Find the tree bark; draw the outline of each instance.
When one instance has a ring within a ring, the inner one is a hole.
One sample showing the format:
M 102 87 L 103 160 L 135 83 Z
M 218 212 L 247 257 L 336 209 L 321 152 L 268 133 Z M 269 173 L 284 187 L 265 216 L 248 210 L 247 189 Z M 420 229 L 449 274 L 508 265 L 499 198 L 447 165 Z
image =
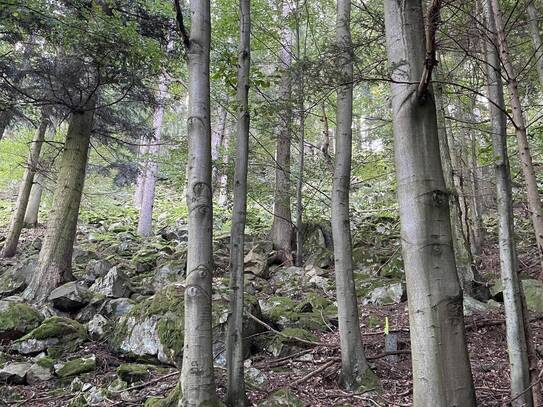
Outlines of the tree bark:
M 34 178 L 26 210 L 24 217 L 24 227 L 34 228 L 38 225 L 38 221 L 39 209 L 41 201 L 43 190 L 43 183 L 45 182 L 45 178 L 39 173 L 37 173 Z
M 334 246 L 334 255 L 339 331 L 342 363 L 340 380 L 342 385 L 349 390 L 367 389 L 375 387 L 377 380 L 370 368 L 365 356 L 360 329 L 357 300 L 353 274 L 352 247 L 349 210 L 349 200 L 352 152 L 352 127 L 353 75 L 352 47 L 350 26 L 351 20 L 351 0 L 338 0 L 337 5 L 336 36 L 336 43 L 340 50 L 340 55 L 338 59 L 339 83 L 337 94 L 336 120 L 337 124 L 335 165 L 332 190 L 331 221 Z
M 184 329 L 185 334 L 181 381 L 182 396 L 179 402 L 179 407 L 194 407 L 213 406 L 217 404 L 217 399 L 213 365 L 212 336 L 212 284 L 213 262 L 212 237 L 213 231 L 212 179 L 210 105 L 210 81 L 209 77 L 211 28 L 210 0 L 190 0 L 191 25 L 189 37 L 185 39 L 188 62 L 189 85 L 188 144 L 188 175 L 187 188 L 188 224 L 188 245 L 186 287 L 184 296 L 185 304 Z
M 11 257 L 15 255 L 21 231 L 24 225 L 24 218 L 28 203 L 34 179 L 39 161 L 40 154 L 49 122 L 48 113 L 44 111 L 41 116 L 40 123 L 32 143 L 29 157 L 19 190 L 14 212 L 12 216 L 10 225 L 4 247 L 2 253 L 2 258 Z
M 543 211 L 533 164 L 530 148 L 527 137 L 527 132 L 518 90 L 518 86 L 515 74 L 509 53 L 508 47 L 504 30 L 504 26 L 498 0 L 492 0 L 492 5 L 497 32 L 498 44 L 500 52 L 500 59 L 505 71 L 505 75 L 507 82 L 512 110 L 513 124 L 515 128 L 519 157 L 526 185 L 528 203 L 531 213 L 532 223 L 534 228 L 539 255 L 542 266 L 541 275 L 543 279 Z
M 78 216 L 85 176 L 91 132 L 93 126 L 95 99 L 93 98 L 87 104 L 84 111 L 78 111 L 72 112 L 54 194 L 52 208 L 50 212 L 46 231 L 35 272 L 29 285 L 23 293 L 25 299 L 40 304 L 44 303 L 53 289 L 57 287 L 62 281 L 71 279 L 71 264 L 73 248 L 76 232 Z
M 138 149 L 139 166 L 139 170 L 136 182 L 136 187 L 134 195 L 134 204 L 137 209 L 141 209 L 145 187 L 145 175 L 147 171 L 148 161 L 148 156 L 150 145 L 150 140 L 145 136 L 140 136 L 140 145 Z
M 543 43 L 540 32 L 538 22 L 539 18 L 539 14 L 533 2 L 528 2 L 527 10 L 529 19 L 529 29 L 533 44 L 537 71 L 542 92 L 543 90 Z
M 0 112 L 0 141 L 1 141 L 4 135 L 6 129 L 9 125 L 13 116 L 13 113 L 11 109 L 7 109 Z
M 421 0 L 385 0 L 385 25 L 389 62 L 392 69 L 392 91 L 393 125 L 398 196 L 400 211 L 402 248 L 408 291 L 414 389 L 413 400 L 414 407 L 441 406 L 475 406 L 476 402 L 465 337 L 461 288 L 458 279 L 452 246 L 448 195 L 445 188 L 439 150 L 435 104 L 430 85 L 425 92 L 417 92 L 417 82 L 421 80 L 426 59 L 425 39 L 421 5 Z
M 281 107 L 279 116 L 277 140 L 275 188 L 274 201 L 274 218 L 272 228 L 272 242 L 278 256 L 285 265 L 291 265 L 293 261 L 292 250 L 292 222 L 290 202 L 290 173 L 292 109 L 290 105 L 291 101 L 291 85 L 290 72 L 292 45 L 292 34 L 286 22 L 281 32 L 281 39 L 280 66 L 282 71 L 279 95 Z M 286 19 L 290 13 L 290 7 L 287 1 L 283 0 L 282 5 L 282 16 Z
M 474 272 L 472 266 L 472 257 L 469 244 L 463 229 L 462 222 L 462 209 L 460 205 L 459 192 L 456 187 L 454 179 L 454 172 L 453 161 L 449 144 L 449 137 L 445 117 L 445 113 L 441 85 L 435 86 L 435 95 L 437 111 L 438 132 L 440 152 L 445 185 L 446 189 L 449 193 L 449 199 L 451 227 L 455 257 L 455 262 L 457 267 L 459 279 L 464 293 L 471 295 L 473 286 Z
M 237 97 L 237 137 L 234 182 L 234 198 L 232 218 L 230 257 L 230 311 L 228 320 L 226 344 L 227 376 L 227 392 L 226 399 L 229 407 L 241 407 L 247 405 L 245 390 L 244 375 L 243 322 L 244 290 L 244 237 L 246 221 L 247 199 L 247 184 L 248 162 L 250 119 L 248 99 L 250 67 L 250 39 L 251 25 L 250 0 L 240 0 L 240 42 L 238 50 Z
M 299 142 L 299 162 L 298 175 L 296 187 L 296 251 L 295 262 L 296 266 L 301 267 L 303 263 L 303 234 L 302 230 L 303 218 L 303 181 L 305 153 L 305 118 L 304 95 L 304 70 L 301 52 L 300 19 L 300 6 L 297 0 L 296 7 L 296 34 L 298 69 L 298 106 L 299 128 L 298 132 Z
M 230 129 L 228 125 L 228 121 L 229 120 L 225 121 L 225 125 L 221 143 L 223 154 L 222 162 L 223 162 L 224 171 L 220 174 L 218 182 L 219 192 L 218 204 L 222 207 L 226 206 L 228 202 L 228 173 L 227 168 L 229 161 Z
M 158 167 L 157 161 L 160 148 L 161 131 L 164 113 L 164 101 L 166 97 L 167 89 L 167 81 L 166 77 L 163 73 L 159 80 L 159 87 L 157 97 L 158 104 L 155 109 L 153 120 L 154 137 L 149 147 L 147 152 L 149 156 L 146 160 L 145 171 L 143 175 L 140 209 L 137 232 L 140 236 L 150 236 L 152 233 L 152 218 L 154 202 L 155 189 Z
M 511 396 L 514 400 L 513 407 L 532 406 L 531 392 L 524 391 L 530 384 L 530 375 L 524 323 L 524 312 L 522 304 L 522 293 L 518 271 L 513 225 L 512 189 L 507 144 L 507 131 L 504 98 L 499 56 L 497 52 L 495 34 L 491 43 L 486 44 L 486 53 L 488 88 L 488 97 L 492 101 L 489 105 L 491 124 L 496 186 L 499 234 L 500 265 L 502 282 L 504 289 L 504 305 L 506 317 L 506 330 L 511 380 Z M 491 35 L 496 31 L 490 0 L 485 0 L 483 4 L 487 28 Z

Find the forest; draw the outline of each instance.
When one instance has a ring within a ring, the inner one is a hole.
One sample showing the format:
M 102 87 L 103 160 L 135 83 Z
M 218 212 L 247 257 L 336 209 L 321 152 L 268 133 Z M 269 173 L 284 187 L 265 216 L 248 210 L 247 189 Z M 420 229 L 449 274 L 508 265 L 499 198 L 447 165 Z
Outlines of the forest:
M 0 0 L 0 407 L 113 406 L 176 407 L 476 407 L 543 407 L 543 0 Z

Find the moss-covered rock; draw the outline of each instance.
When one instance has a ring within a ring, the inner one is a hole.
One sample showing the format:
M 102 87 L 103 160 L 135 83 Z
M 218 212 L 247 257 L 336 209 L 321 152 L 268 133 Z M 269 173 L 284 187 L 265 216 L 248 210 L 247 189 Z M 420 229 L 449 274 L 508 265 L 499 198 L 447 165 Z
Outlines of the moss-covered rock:
M 132 383 L 145 380 L 150 377 L 150 373 L 153 369 L 152 366 L 144 364 L 121 364 L 117 369 L 117 374 L 119 378 L 128 383 Z
M 522 279 L 523 290 L 525 295 L 527 308 L 531 311 L 538 312 L 543 312 L 543 282 L 533 279 Z M 495 284 L 490 287 L 490 293 L 492 297 L 498 301 L 503 301 L 503 285 L 501 280 L 497 280 Z
M 173 284 L 163 288 L 153 296 L 137 304 L 125 315 L 119 321 L 110 340 L 114 350 L 142 359 L 157 358 L 164 363 L 177 364 L 181 363 L 184 338 L 184 288 L 180 285 Z
M 19 338 L 23 336 L 35 328 L 38 327 L 43 320 L 43 316 L 34 308 L 26 304 L 17 302 L 7 301 L 0 301 L 0 340 L 4 339 L 11 340 Z
M 307 345 L 297 339 L 301 339 L 305 341 L 317 341 L 316 336 L 307 330 L 302 328 L 290 328 L 285 328 L 282 332 L 283 336 L 279 335 L 275 335 L 274 338 L 265 345 L 265 349 L 271 353 L 274 357 L 283 356 L 298 351 L 302 348 L 306 347 Z
M 57 364 L 54 366 L 56 375 L 62 378 L 79 375 L 85 373 L 87 373 L 96 370 L 96 358 L 94 354 L 90 356 L 81 358 L 73 359 L 64 363 Z
M 41 325 L 13 343 L 11 349 L 23 354 L 35 354 L 45 350 L 58 354 L 75 350 L 77 346 L 87 339 L 87 331 L 85 326 L 74 320 L 68 318 L 55 316 L 44 320 Z
M 267 397 L 263 402 L 259 404 L 259 407 L 304 407 L 303 402 L 298 398 L 295 395 L 290 389 L 286 388 L 281 389 L 277 390 Z

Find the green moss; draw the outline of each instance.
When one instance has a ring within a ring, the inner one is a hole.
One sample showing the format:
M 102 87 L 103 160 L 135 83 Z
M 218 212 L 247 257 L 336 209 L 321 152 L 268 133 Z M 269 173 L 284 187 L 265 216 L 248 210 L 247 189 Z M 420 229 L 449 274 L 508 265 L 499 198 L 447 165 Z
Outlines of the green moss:
M 144 407 L 177 407 L 179 400 L 181 396 L 181 389 L 178 383 L 173 390 L 169 394 L 166 398 L 150 397 L 145 401 Z
M 0 337 L 7 334 L 12 339 L 22 336 L 40 325 L 43 320 L 43 316 L 35 309 L 23 303 L 10 303 L 5 310 L 0 312 Z
M 41 367 L 50 369 L 53 368 L 54 364 L 54 360 L 50 357 L 46 356 L 41 358 L 36 361 L 36 364 Z
M 121 364 L 117 369 L 117 374 L 119 378 L 128 383 L 133 383 L 138 381 L 142 381 L 146 379 L 150 376 L 151 366 L 143 364 Z
M 357 392 L 365 392 L 370 391 L 381 392 L 382 390 L 381 385 L 379 379 L 375 373 L 368 367 L 364 372 L 358 383 L 358 387 Z
M 74 359 L 65 363 L 63 366 L 56 370 L 56 374 L 61 378 L 78 375 L 96 370 L 96 358 L 92 355 L 91 357 Z
M 170 350 L 172 358 L 175 359 L 180 358 L 182 355 L 184 344 L 184 322 L 183 318 L 176 318 L 174 319 L 166 317 L 158 321 L 157 328 L 157 332 L 161 343 L 166 349 Z
M 80 395 L 78 395 L 69 401 L 68 406 L 69 407 L 86 407 L 89 405 L 88 404 L 85 398 L 81 393 Z
M 85 326 L 74 320 L 63 317 L 54 316 L 45 320 L 42 324 L 23 337 L 21 340 L 30 339 L 35 339 L 42 340 L 50 338 L 60 338 L 64 339 L 77 337 L 82 339 L 87 337 Z

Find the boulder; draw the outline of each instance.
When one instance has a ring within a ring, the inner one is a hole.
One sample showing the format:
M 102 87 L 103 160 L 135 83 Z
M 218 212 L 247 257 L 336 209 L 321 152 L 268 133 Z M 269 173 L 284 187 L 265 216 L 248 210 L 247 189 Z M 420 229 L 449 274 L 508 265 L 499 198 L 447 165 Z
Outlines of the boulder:
M 135 304 L 135 302 L 130 299 L 126 298 L 119 298 L 115 299 L 112 299 L 105 302 L 101 310 L 106 315 L 116 318 L 118 318 L 128 314 Z
M 105 276 L 107 273 L 113 266 L 108 260 L 103 260 L 91 259 L 88 263 L 85 268 L 85 273 L 83 278 L 86 282 L 91 283 L 95 282 L 97 278 Z
M 90 372 L 96 369 L 96 355 L 90 355 L 90 356 L 79 358 L 73 359 L 63 363 L 59 363 L 54 365 L 54 370 L 56 375 L 61 378 L 80 375 L 81 374 Z
M 120 365 L 117 369 L 117 374 L 120 379 L 128 383 L 132 383 L 148 379 L 153 368 L 152 366 L 143 364 L 134 364 L 126 363 Z
M 536 312 L 543 312 L 543 282 L 533 279 L 522 279 L 523 290 L 525 295 L 527 308 L 531 311 Z M 498 301 L 503 302 L 503 286 L 501 280 L 498 280 L 490 289 L 491 296 Z
M 262 407 L 304 407 L 303 402 L 298 398 L 297 398 L 291 390 L 287 388 L 284 388 L 277 390 L 271 394 L 262 402 L 257 406 Z
M 27 373 L 32 365 L 31 363 L 21 362 L 17 362 L 13 363 L 9 363 L 0 370 L 0 382 L 16 384 L 24 384 L 26 377 Z
M 21 338 L 12 343 L 11 349 L 22 354 L 36 354 L 46 350 L 49 352 L 52 350 L 66 351 L 75 350 L 80 343 L 84 342 L 87 338 L 86 327 L 74 320 L 68 318 L 55 316 L 47 319 L 39 326 Z
M 176 364 L 180 366 L 184 339 L 184 286 L 173 284 L 163 288 L 153 296 L 136 305 L 123 316 L 116 325 L 111 340 L 112 347 L 119 352 L 143 359 L 156 358 L 163 363 Z
M 259 246 L 256 246 L 247 253 L 244 258 L 244 271 L 247 273 L 251 273 L 257 276 L 264 278 L 268 278 L 268 273 L 267 254 L 261 251 Z
M 97 313 L 87 324 L 87 328 L 90 338 L 94 340 L 98 340 L 103 339 L 110 329 L 110 324 L 108 320 L 103 316 Z
M 50 368 L 42 365 L 38 363 L 34 363 L 30 368 L 27 373 L 26 378 L 27 383 L 31 385 L 39 384 L 41 382 L 47 381 L 52 379 L 53 375 Z
M 118 352 L 144 360 L 150 360 L 157 359 L 164 363 L 181 366 L 184 338 L 184 287 L 179 284 L 172 284 L 165 287 L 152 296 L 135 305 L 127 314 L 120 318 L 111 337 L 111 346 Z M 228 301 L 217 293 L 213 298 L 212 322 L 213 330 L 213 346 L 216 363 L 220 365 L 224 362 L 224 338 L 226 330 L 226 322 L 228 314 Z M 247 318 L 244 322 L 244 331 L 246 336 L 250 337 L 262 329 L 251 319 Z M 246 305 L 252 314 L 260 315 L 258 304 L 253 296 L 247 295 Z M 248 351 L 251 346 L 245 346 Z
M 11 301 L 7 299 L 0 301 L 0 340 L 13 340 L 22 337 L 33 329 L 40 325 L 44 318 L 35 308 L 19 301 L 23 299 L 14 300 L 13 297 Z
M 472 297 L 465 295 L 463 299 L 463 311 L 465 316 L 469 316 L 473 314 L 473 313 L 484 312 L 494 309 L 499 308 L 500 304 L 493 300 L 486 302 L 482 302 Z
M 123 271 L 116 267 L 113 267 L 108 271 L 106 275 L 97 279 L 94 284 L 90 287 L 90 291 L 112 298 L 122 298 L 130 296 L 130 281 Z
M 405 284 L 399 282 L 375 288 L 371 293 L 368 299 L 364 300 L 364 304 L 372 303 L 378 305 L 384 305 L 397 304 L 407 299 L 407 296 Z
M 86 287 L 74 281 L 62 285 L 51 292 L 49 299 L 53 304 L 54 307 L 62 311 L 72 312 L 80 309 L 90 302 L 92 295 Z
M 157 291 L 166 286 L 175 282 L 179 282 L 185 274 L 185 262 L 183 261 L 173 260 L 161 265 L 155 273 L 153 279 L 153 286 L 156 292 Z
M 27 286 L 29 284 L 37 264 L 37 256 L 33 255 L 19 260 L 16 266 L 9 269 L 0 276 L 0 298 L 10 296 L 22 292 Z

